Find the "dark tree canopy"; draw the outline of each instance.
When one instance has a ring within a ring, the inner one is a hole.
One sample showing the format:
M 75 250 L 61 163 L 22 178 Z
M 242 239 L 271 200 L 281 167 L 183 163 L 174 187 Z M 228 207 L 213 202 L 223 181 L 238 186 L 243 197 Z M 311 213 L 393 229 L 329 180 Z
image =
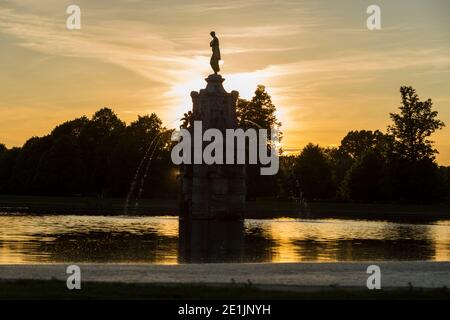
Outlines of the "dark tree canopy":
M 373 131 L 367 130 L 363 130 L 359 131 L 350 131 L 342 140 L 339 150 L 353 159 L 357 159 L 361 157 L 364 153 L 368 151 L 372 151 L 377 152 L 381 154 L 386 154 L 391 148 L 393 143 L 393 139 L 390 135 L 384 134 L 378 130 Z
M 432 148 L 432 141 L 428 139 L 435 131 L 444 127 L 444 123 L 437 119 L 438 112 L 433 110 L 431 99 L 421 102 L 412 87 L 401 87 L 402 105 L 398 114 L 390 114 L 394 124 L 389 126 L 387 134 L 377 130 L 373 131 L 367 130 L 351 131 L 342 139 L 339 147 L 323 149 L 316 145 L 309 144 L 295 159 L 295 176 L 308 200 L 328 200 L 333 199 L 369 202 L 377 201 L 427 203 L 441 201 L 450 195 L 450 179 L 446 169 L 439 168 L 434 159 L 434 154 L 438 151 Z M 286 183 L 289 177 L 286 173 L 286 169 L 282 168 L 280 176 L 284 180 L 283 187 L 283 194 L 291 194 L 284 189 L 291 186 L 291 190 L 295 190 L 291 183 Z M 280 161 L 284 165 L 290 162 Z
M 330 164 L 323 149 L 318 146 L 311 143 L 310 142 L 302 151 L 299 156 L 295 165 L 295 176 L 303 193 L 307 200 L 321 199 L 325 199 L 333 197 L 335 193 L 334 183 L 332 177 L 332 169 Z
M 322 201 L 337 200 L 341 201 L 431 203 L 450 199 L 450 167 L 438 167 L 434 158 L 435 152 L 430 137 L 435 131 L 444 127 L 444 123 L 437 119 L 437 112 L 433 110 L 431 100 L 421 102 L 412 87 L 401 87 L 402 105 L 398 114 L 390 114 L 393 122 L 386 134 L 379 130 L 372 131 L 368 130 L 351 131 L 342 139 L 339 147 L 325 148 L 309 143 L 299 155 L 281 156 L 279 173 L 275 176 L 260 176 L 259 165 L 247 165 L 247 194 L 250 199 L 265 197 L 299 198 L 300 190 L 308 201 Z M 110 108 L 103 108 L 95 113 L 92 118 L 82 117 L 65 122 L 55 127 L 49 135 L 31 138 L 20 148 L 7 148 L 0 143 L 0 194 L 47 195 L 76 195 L 126 197 L 132 192 L 132 197 L 176 197 L 178 191 L 177 170 L 170 158 L 172 130 L 166 129 L 156 114 L 142 115 L 127 126 Z M 258 86 L 251 101 L 239 100 L 237 108 L 239 124 L 242 128 L 267 129 L 280 125 L 276 117 L 276 109 L 264 86 Z M 183 116 L 183 126 L 188 127 L 193 114 L 189 112 Z
M 176 193 L 173 185 L 168 185 L 169 181 L 174 184 L 172 167 L 169 151 L 170 138 L 169 131 L 162 127 L 162 122 L 155 114 L 140 116 L 128 126 L 109 108 L 103 108 L 95 113 L 91 119 L 83 117 L 69 121 L 57 126 L 49 135 L 42 137 L 34 137 L 28 140 L 22 148 L 14 148 L 0 152 L 0 193 L 15 194 L 62 195 L 115 196 L 125 197 L 136 174 L 138 166 L 143 162 L 142 168 L 137 180 L 139 185 L 137 192 L 144 196 L 167 195 Z M 156 184 L 155 181 L 164 181 Z
M 272 101 L 270 96 L 267 92 L 265 86 L 259 85 L 256 90 L 253 98 L 249 101 L 240 98 L 237 105 L 237 114 L 240 128 L 251 128 L 260 129 L 258 128 L 268 129 L 281 126 L 276 117 L 276 108 Z
M 183 128 L 188 128 L 190 127 L 192 123 L 193 115 L 192 111 L 188 111 L 187 113 L 184 113 L 183 117 L 181 119 L 182 123 L 180 127 Z
M 249 101 L 242 99 L 238 100 L 237 108 L 238 126 L 246 130 L 250 128 L 257 129 L 265 129 L 269 132 L 273 127 L 278 129 L 281 125 L 276 116 L 276 108 L 272 101 L 270 96 L 266 90 L 265 86 L 259 85 L 256 90 L 253 98 Z M 263 196 L 272 196 L 277 193 L 277 184 L 276 177 L 270 176 L 260 176 L 260 165 L 247 165 L 247 197 L 250 199 Z M 279 131 L 278 136 L 281 141 L 282 135 Z M 270 149 L 270 145 L 268 145 L 268 150 Z M 268 137 L 271 138 L 269 133 Z
M 348 171 L 342 185 L 342 194 L 348 199 L 368 202 L 381 200 L 383 197 L 383 186 L 385 174 L 385 167 L 386 163 L 382 155 L 372 150 L 368 150 L 360 156 Z
M 427 139 L 437 130 L 441 129 L 446 125 L 441 120 L 437 119 L 438 112 L 432 109 L 433 105 L 432 100 L 420 101 L 415 89 L 410 86 L 402 86 L 400 90 L 402 100 L 399 113 L 390 113 L 393 124 L 388 127 L 388 131 L 396 138 L 395 151 L 400 157 L 403 157 L 410 161 L 418 161 L 424 159 L 434 159 L 437 150 L 433 148 L 433 141 Z

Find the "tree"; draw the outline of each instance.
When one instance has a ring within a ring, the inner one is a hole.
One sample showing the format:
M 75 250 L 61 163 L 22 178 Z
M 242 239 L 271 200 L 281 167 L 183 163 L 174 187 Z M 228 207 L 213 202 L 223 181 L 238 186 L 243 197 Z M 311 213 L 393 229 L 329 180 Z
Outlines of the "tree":
M 85 195 L 126 197 L 138 168 L 140 166 L 139 175 L 136 179 L 135 196 L 175 196 L 177 182 L 175 168 L 170 159 L 171 131 L 163 127 L 161 121 L 156 114 L 141 116 L 127 127 L 111 109 L 103 108 L 95 113 L 91 119 L 84 117 L 65 122 L 55 127 L 49 135 L 42 137 L 34 137 L 28 140 L 22 148 L 5 149 L 0 146 L 0 193 L 10 193 L 52 195 Z
M 267 92 L 265 86 L 259 85 L 256 90 L 253 98 L 249 101 L 242 99 L 238 101 L 236 110 L 238 119 L 238 126 L 245 130 L 251 128 L 256 130 L 265 129 L 269 132 L 273 128 L 278 128 L 282 125 L 276 118 L 276 108 L 272 101 L 270 96 Z M 249 199 L 253 199 L 259 196 L 272 196 L 276 194 L 277 186 L 277 180 L 275 176 L 260 176 L 260 166 L 259 164 L 256 165 L 246 165 L 247 185 L 247 196 Z M 280 131 L 278 134 L 278 139 L 281 140 L 282 134 Z M 270 143 L 267 144 L 268 151 L 270 151 Z M 268 134 L 268 139 L 271 139 L 270 134 Z M 254 143 L 258 143 L 258 141 L 254 141 Z
M 67 121 L 53 129 L 51 133 L 48 137 L 49 145 L 43 153 L 38 163 L 32 183 L 32 187 L 33 193 L 55 195 L 63 195 L 84 194 L 88 188 L 87 179 L 86 162 L 80 147 L 80 137 L 84 132 L 89 124 L 89 120 L 86 116 L 72 120 Z
M 383 196 L 383 187 L 385 176 L 385 160 L 382 155 L 372 150 L 368 150 L 355 162 L 347 173 L 342 186 L 342 192 L 348 199 L 369 202 L 382 200 Z
M 7 151 L 7 149 L 5 145 L 0 143 L 0 154 L 6 151 Z
M 392 148 L 393 142 L 392 136 L 385 134 L 378 130 L 373 131 L 367 130 L 362 130 L 360 131 L 350 131 L 342 140 L 340 145 L 339 150 L 353 159 L 357 159 L 361 157 L 365 152 L 369 151 L 373 151 L 377 153 L 385 155 L 389 153 Z
M 413 162 L 425 159 L 434 159 L 435 155 L 438 151 L 433 148 L 433 141 L 427 139 L 437 130 L 441 129 L 446 125 L 441 120 L 437 119 L 438 112 L 432 110 L 433 102 L 429 99 L 425 101 L 420 101 L 415 89 L 410 86 L 404 86 L 400 88 L 402 103 L 400 107 L 400 113 L 390 113 L 393 124 L 388 127 L 388 131 L 395 137 L 395 152 L 398 156 Z
M 55 127 L 51 133 L 52 137 L 56 139 L 60 138 L 61 137 L 72 136 L 70 137 L 78 138 L 89 123 L 89 119 L 84 116 L 73 120 L 67 121 L 62 124 Z
M 394 158 L 388 162 L 386 177 L 387 181 L 386 192 L 389 196 L 388 200 L 412 203 L 427 203 L 438 202 L 444 199 L 445 195 L 445 178 L 441 173 L 438 166 L 433 160 L 428 158 L 415 161 L 411 161 L 405 158 Z
M 279 173 L 275 176 L 277 176 L 277 191 L 276 193 L 277 197 L 287 199 L 291 198 L 295 198 L 299 196 L 299 192 L 298 187 L 296 183 L 295 171 L 295 167 L 297 159 L 297 157 L 293 155 L 286 155 L 284 156 L 280 156 L 280 164 Z
M 11 193 L 11 186 L 10 181 L 12 174 L 14 166 L 15 166 L 16 160 L 20 152 L 20 148 L 13 148 L 0 152 L 0 193 L 6 194 Z
M 282 126 L 276 117 L 276 108 L 272 101 L 270 96 L 263 85 L 258 85 L 253 98 L 249 101 L 243 99 L 239 99 L 237 105 L 237 115 L 240 128 L 269 129 Z
M 341 144 L 338 149 L 330 152 L 330 157 L 332 161 L 335 180 L 339 186 L 338 193 L 341 198 L 346 199 L 363 200 L 368 201 L 377 200 L 381 197 L 376 186 L 379 184 L 379 176 L 385 173 L 380 169 L 391 155 L 393 149 L 394 139 L 392 135 L 385 134 L 378 130 L 373 131 L 369 130 L 362 130 L 358 131 L 351 131 L 341 140 Z M 364 181 L 363 176 L 365 175 L 369 176 L 373 173 L 375 181 Z M 362 189 L 358 190 L 357 184 L 362 185 Z M 364 170 L 376 170 L 373 172 L 364 172 Z
M 343 182 L 348 171 L 356 160 L 350 156 L 347 152 L 344 151 L 340 148 L 332 147 L 334 148 L 326 148 L 324 151 L 329 161 L 331 167 L 333 180 L 336 186 L 340 186 Z M 336 196 L 339 198 L 344 198 L 346 196 L 341 194 L 341 188 L 337 188 L 337 192 Z
M 323 149 L 316 145 L 309 143 L 302 151 L 297 160 L 295 167 L 295 176 L 304 195 L 307 200 L 322 199 L 329 199 L 335 196 L 336 191 L 332 176 L 332 172 L 330 164 Z
M 449 166 L 445 167 L 446 166 L 442 166 L 439 168 L 440 176 L 442 177 L 444 184 L 445 191 L 444 193 L 444 197 L 448 200 L 446 201 L 450 200 L 450 168 Z
M 117 143 L 124 132 L 126 127 L 125 123 L 119 119 L 115 113 L 110 108 L 103 108 L 96 112 L 81 133 L 79 137 L 79 144 L 86 166 L 88 181 L 86 185 L 86 190 L 90 193 L 98 195 L 102 195 L 108 193 L 108 185 L 109 175 L 112 171 L 108 164 L 109 159 Z
M 137 185 L 135 192 L 139 193 L 142 184 L 146 196 L 150 196 L 157 192 L 163 192 L 169 190 L 162 186 L 166 186 L 166 177 L 171 171 L 172 164 L 170 160 L 170 154 L 168 146 L 170 136 L 168 131 L 162 126 L 162 122 L 157 115 L 153 114 L 144 116 L 138 116 L 138 120 L 131 123 L 120 138 L 111 154 L 108 162 L 108 166 L 111 171 L 108 184 L 111 193 L 116 196 L 129 193 L 130 185 L 137 174 L 136 181 Z
M 67 195 L 82 194 L 86 181 L 85 176 L 86 172 L 79 147 L 75 136 L 71 135 L 63 135 L 54 141 L 52 145 L 42 156 L 37 167 L 35 176 L 32 184 L 33 192 L 39 194 L 62 195 Z
M 193 112 L 191 111 L 186 112 L 188 113 L 184 113 L 183 117 L 181 119 L 182 123 L 180 127 L 186 129 L 191 127 L 193 119 Z
M 42 156 L 45 152 L 52 144 L 51 137 L 48 135 L 43 137 L 32 137 L 25 143 L 18 153 L 14 163 L 9 181 L 9 189 L 11 193 L 20 194 L 32 194 L 32 183 L 35 176 L 37 167 L 40 161 Z

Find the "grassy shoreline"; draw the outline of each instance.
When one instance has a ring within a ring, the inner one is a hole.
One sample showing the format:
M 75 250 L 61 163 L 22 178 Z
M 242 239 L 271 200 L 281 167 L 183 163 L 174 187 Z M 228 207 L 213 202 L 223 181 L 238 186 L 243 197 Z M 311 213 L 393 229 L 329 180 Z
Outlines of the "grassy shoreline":
M 396 299 L 450 299 L 450 290 L 446 287 L 434 289 L 412 288 L 372 290 L 351 288 L 318 287 L 314 288 L 309 287 L 303 288 L 299 287 L 286 290 L 275 288 L 264 288 L 248 285 L 216 285 L 194 284 L 134 284 L 103 282 L 83 282 L 81 290 L 68 290 L 64 281 L 54 280 L 19 280 L 15 281 L 0 281 L 0 300 L 13 300 L 17 299 L 32 300 L 50 299 L 55 300 L 80 299 L 111 299 L 136 300 L 149 299 L 182 300 L 186 299 L 205 300 L 231 299 L 236 300 L 308 300 L 321 299 L 340 300 L 344 299 L 355 300 Z
M 300 215 L 298 205 L 292 201 L 278 201 L 260 200 L 247 202 L 245 212 L 245 217 L 255 219 L 287 217 L 298 218 L 335 218 L 385 220 L 430 221 L 450 219 L 450 204 L 423 205 L 405 204 L 375 204 L 314 202 L 309 204 L 307 212 Z M 176 199 L 141 199 L 136 207 L 134 200 L 130 203 L 127 210 L 125 210 L 125 200 L 118 198 L 68 197 L 13 196 L 7 195 L 0 195 L 0 212 L 30 214 L 63 214 L 86 215 L 146 215 L 150 216 L 161 215 L 178 216 L 178 204 Z

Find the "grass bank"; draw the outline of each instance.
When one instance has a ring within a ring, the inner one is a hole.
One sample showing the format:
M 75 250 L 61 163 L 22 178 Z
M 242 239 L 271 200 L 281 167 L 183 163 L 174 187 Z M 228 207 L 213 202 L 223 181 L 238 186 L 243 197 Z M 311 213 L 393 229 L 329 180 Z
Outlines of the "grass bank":
M 325 288 L 291 288 L 285 290 L 266 288 L 261 288 L 249 285 L 216 285 L 184 284 L 171 285 L 153 284 L 135 284 L 92 282 L 82 282 L 82 290 L 67 290 L 65 282 L 56 280 L 41 281 L 37 280 L 21 280 L 17 281 L 0 281 L 0 300 L 21 299 L 49 299 L 53 300 L 80 299 L 119 299 L 123 300 L 146 299 L 159 299 L 178 300 L 182 299 L 209 300 L 231 299 L 236 300 L 265 300 L 269 299 L 280 300 L 308 300 L 321 299 L 340 300 L 344 299 L 355 300 L 394 299 L 450 299 L 450 292 L 449 288 L 431 289 L 410 288 L 400 289 L 384 289 L 380 290 Z
M 257 201 L 250 201 L 246 204 L 245 213 L 245 218 L 277 218 L 281 217 L 304 218 L 337 218 L 419 221 L 428 221 L 450 219 L 450 204 L 423 205 L 407 204 L 374 204 L 315 202 L 308 204 L 307 210 L 300 215 L 299 205 L 292 201 L 277 201 L 259 200 Z M 176 199 L 140 199 L 138 205 L 133 200 L 125 211 L 125 200 L 118 198 L 72 197 L 55 197 L 21 196 L 0 195 L 0 212 L 36 214 L 64 214 L 103 215 L 120 215 L 124 214 L 135 215 L 178 215 L 178 204 Z

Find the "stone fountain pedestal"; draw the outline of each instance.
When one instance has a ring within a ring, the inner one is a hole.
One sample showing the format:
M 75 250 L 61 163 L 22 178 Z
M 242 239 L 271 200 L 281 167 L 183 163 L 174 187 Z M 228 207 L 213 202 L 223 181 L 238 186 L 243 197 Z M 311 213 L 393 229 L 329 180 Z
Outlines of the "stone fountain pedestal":
M 245 172 L 245 165 L 227 164 L 195 164 L 181 166 L 181 180 L 180 219 L 230 219 L 234 220 L 242 218 L 246 195 Z M 212 128 L 219 129 L 225 138 L 225 129 L 237 129 L 236 105 L 239 93 L 235 91 L 227 93 L 222 84 L 225 79 L 216 74 L 206 78 L 207 86 L 199 92 L 193 91 L 191 95 L 193 105 L 191 122 L 196 121 L 202 121 L 202 131 Z M 191 133 L 192 141 L 196 140 L 191 126 Z M 224 160 L 226 155 L 224 145 Z

